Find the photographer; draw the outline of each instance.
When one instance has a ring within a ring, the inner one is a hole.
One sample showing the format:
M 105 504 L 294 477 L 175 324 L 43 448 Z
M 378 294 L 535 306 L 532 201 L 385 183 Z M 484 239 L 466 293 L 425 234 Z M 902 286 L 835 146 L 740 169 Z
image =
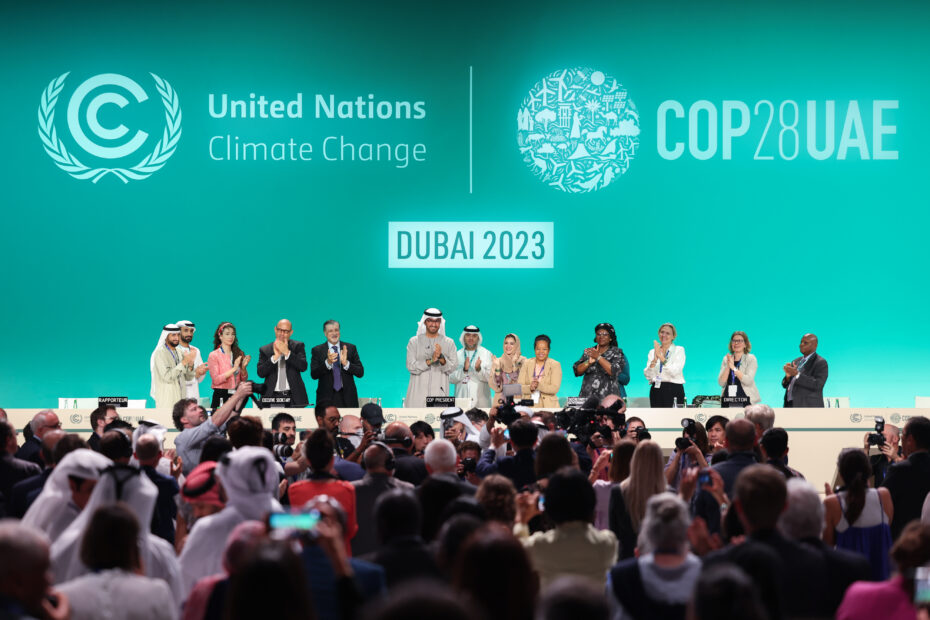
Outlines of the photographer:
M 874 477 L 873 487 L 877 487 L 881 485 L 888 471 L 893 464 L 905 460 L 900 445 L 900 432 L 897 426 L 885 423 L 881 417 L 876 418 L 875 432 L 865 434 L 863 448 L 866 454 L 870 456 L 870 463 Z M 870 455 L 870 449 L 874 444 L 878 448 L 879 454 Z
M 709 450 L 707 433 L 703 425 L 689 418 L 685 418 L 681 421 L 683 429 L 681 438 L 676 439 L 676 446 L 674 451 L 669 457 L 665 467 L 665 476 L 670 489 L 677 491 L 680 481 L 682 471 L 689 469 L 694 466 L 704 468 L 708 467 Z
M 456 471 L 459 477 L 464 480 L 477 487 L 481 483 L 481 479 L 477 475 L 477 464 L 481 455 L 481 451 L 480 447 L 476 442 L 470 441 L 464 441 L 459 448 L 459 459 L 456 467 Z
M 477 473 L 481 478 L 493 473 L 499 473 L 511 479 L 515 487 L 519 489 L 536 481 L 535 466 L 535 446 L 538 435 L 538 427 L 528 420 L 520 418 L 514 421 L 509 425 L 507 430 L 514 452 L 512 456 L 497 457 L 497 449 L 506 444 L 507 440 L 504 429 L 494 427 L 491 431 L 491 443 L 494 449 L 486 449 L 482 455 L 477 467 Z

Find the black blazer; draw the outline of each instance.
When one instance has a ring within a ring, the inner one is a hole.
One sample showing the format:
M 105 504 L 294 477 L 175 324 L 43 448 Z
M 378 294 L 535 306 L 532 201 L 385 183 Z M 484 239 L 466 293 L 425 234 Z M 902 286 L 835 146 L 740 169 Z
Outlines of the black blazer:
M 289 340 L 289 346 L 290 354 L 285 363 L 288 384 L 290 388 L 291 398 L 291 406 L 298 407 L 304 407 L 309 404 L 306 389 L 300 374 L 306 371 L 308 366 L 304 343 L 294 340 Z M 266 395 L 270 395 L 276 388 L 278 376 L 278 365 L 270 360 L 274 354 L 273 343 L 261 347 L 257 369 L 258 377 L 265 379 Z
M 894 515 L 891 525 L 892 536 L 896 540 L 904 528 L 911 520 L 920 519 L 923 503 L 930 489 L 930 453 L 923 451 L 910 454 L 909 458 L 890 467 L 881 486 L 887 488 L 891 494 L 894 510 Z
M 828 365 L 826 360 L 815 352 L 811 356 L 807 363 L 801 368 L 794 385 L 792 398 L 793 408 L 824 408 L 823 389 L 828 377 Z M 787 406 L 787 388 L 790 382 L 790 378 L 786 377 L 782 381 L 782 385 L 786 390 L 783 403 Z M 800 364 L 803 356 L 794 359 L 795 364 Z
M 347 350 L 347 355 L 349 366 L 347 370 L 340 366 L 343 386 L 339 393 L 333 390 L 333 370 L 326 367 L 327 355 L 331 345 L 327 342 L 313 347 L 311 352 L 310 367 L 311 378 L 318 381 L 316 393 L 316 404 L 325 403 L 330 403 L 339 407 L 358 408 L 358 397 L 354 377 L 363 378 L 364 369 L 355 346 L 347 342 L 340 341 L 340 347 L 344 346 Z

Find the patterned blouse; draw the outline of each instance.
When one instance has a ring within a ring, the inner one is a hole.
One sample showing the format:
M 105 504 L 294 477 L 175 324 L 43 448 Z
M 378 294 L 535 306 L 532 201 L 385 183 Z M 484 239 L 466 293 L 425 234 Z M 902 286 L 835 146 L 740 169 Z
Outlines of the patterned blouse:
M 608 375 L 599 362 L 593 364 L 585 371 L 582 386 L 579 396 L 583 398 L 594 396 L 600 399 L 612 394 L 620 396 L 620 390 L 617 378 L 622 369 L 622 361 L 623 355 L 618 347 L 609 347 L 602 355 L 610 364 L 613 375 Z M 576 367 L 587 359 L 584 354 L 575 364 Z

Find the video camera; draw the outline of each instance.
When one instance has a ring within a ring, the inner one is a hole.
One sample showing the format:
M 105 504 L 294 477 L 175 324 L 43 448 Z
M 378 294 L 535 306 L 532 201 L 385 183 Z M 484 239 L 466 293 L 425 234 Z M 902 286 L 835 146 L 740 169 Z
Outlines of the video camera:
M 868 435 L 868 445 L 870 446 L 874 445 L 880 447 L 885 444 L 885 439 L 883 434 L 885 423 L 883 416 L 875 416 L 875 427 L 874 425 L 875 432 Z
M 273 444 L 272 451 L 276 457 L 284 459 L 292 456 L 295 448 L 287 443 L 288 439 L 287 433 L 279 432 L 272 433 Z
M 696 434 L 696 424 L 694 419 L 688 418 L 684 418 L 680 421 L 686 436 L 682 437 L 676 438 L 675 443 L 676 449 L 680 452 L 682 452 L 690 447 L 694 442 Z
M 567 408 L 555 413 L 556 424 L 568 434 L 576 437 L 578 442 L 587 445 L 592 443 L 592 437 L 599 433 L 608 445 L 612 443 L 613 431 L 619 431 L 622 438 L 626 433 L 626 415 L 617 411 L 623 406 L 620 401 L 608 408 L 595 408 L 590 398 L 581 408 Z M 611 420 L 613 427 L 602 422 L 600 417 L 606 417 Z

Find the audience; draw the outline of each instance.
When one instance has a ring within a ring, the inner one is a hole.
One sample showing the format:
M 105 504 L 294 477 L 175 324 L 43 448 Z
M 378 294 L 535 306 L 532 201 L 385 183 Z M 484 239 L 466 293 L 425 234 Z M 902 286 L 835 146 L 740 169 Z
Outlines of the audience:
M 776 426 L 765 431 L 759 441 L 760 448 L 762 456 L 762 462 L 773 467 L 782 473 L 786 479 L 797 478 L 804 479 L 804 476 L 796 470 L 787 466 L 788 444 L 788 433 L 782 428 Z
M 477 490 L 476 497 L 478 504 L 482 506 L 487 517 L 488 521 L 495 521 L 512 528 L 516 517 L 516 490 L 512 482 L 507 478 L 498 474 L 491 474 L 483 479 Z
M 51 578 L 48 540 L 39 532 L 14 520 L 0 520 L 0 618 L 13 619 L 45 618 L 49 620 L 67 620 L 70 616 L 70 604 L 66 595 L 51 588 Z M 164 601 L 170 606 L 170 601 Z
M 535 446 L 538 435 L 538 427 L 529 420 L 521 417 L 508 425 L 509 440 L 513 448 L 514 454 L 506 456 L 498 456 L 498 451 L 508 442 L 504 429 L 494 427 L 491 431 L 491 443 L 493 447 L 485 450 L 477 466 L 477 473 L 481 478 L 494 473 L 499 473 L 510 479 L 518 490 L 533 483 L 538 479 L 535 470 Z
M 618 485 L 622 495 L 626 511 L 629 515 L 633 530 L 638 533 L 646 511 L 647 502 L 652 496 L 665 491 L 667 486 L 664 470 L 662 451 L 658 444 L 651 440 L 642 440 L 637 446 L 631 461 L 629 477 Z M 615 509 L 611 507 L 611 514 Z
M 28 427 L 31 431 L 31 435 L 27 437 L 23 444 L 15 453 L 15 458 L 31 462 L 41 467 L 43 464 L 41 458 L 41 452 L 42 440 L 45 435 L 50 432 L 61 429 L 61 423 L 56 413 L 51 410 L 44 410 L 35 414 Z M 6 444 L 0 443 L 1 446 Z
M 775 620 L 768 616 L 762 604 L 758 589 L 744 571 L 734 564 L 721 563 L 702 571 L 697 581 L 689 607 L 689 618 L 696 620 Z
M 378 549 L 364 558 L 384 568 L 386 583 L 389 588 L 407 581 L 419 579 L 438 579 L 439 572 L 433 556 L 420 535 L 422 513 L 416 496 L 412 491 L 404 489 L 394 489 L 380 496 L 374 506 L 376 529 L 380 545 Z
M 374 442 L 364 450 L 361 462 L 366 472 L 362 480 L 352 482 L 355 492 L 356 517 L 358 530 L 351 542 L 352 555 L 359 556 L 375 551 L 378 546 L 375 524 L 375 504 L 380 496 L 394 489 L 402 489 L 413 490 L 413 485 L 394 477 L 395 462 L 392 450 L 383 442 Z
M 882 484 L 890 493 L 894 509 L 894 517 L 891 523 L 892 537 L 896 540 L 907 524 L 920 517 L 924 501 L 930 491 L 930 433 L 930 419 L 923 416 L 910 417 L 905 425 L 902 435 L 902 447 L 905 459 L 891 466 Z
M 592 481 L 594 474 L 589 474 L 589 479 L 592 483 L 596 497 L 596 505 L 594 526 L 599 529 L 609 529 L 609 508 L 612 489 L 628 478 L 630 473 L 631 460 L 637 444 L 633 440 L 624 439 L 614 445 L 612 450 L 603 452 L 600 458 L 609 458 L 608 476 L 607 480 L 596 479 Z M 593 473 L 597 469 L 592 469 Z
M 19 454 L 16 448 L 16 431 L 12 424 L 6 421 L 0 421 L 0 516 L 5 516 L 8 509 L 7 504 L 14 485 L 29 478 L 40 475 L 42 471 L 40 464 L 14 456 L 14 453 Z

